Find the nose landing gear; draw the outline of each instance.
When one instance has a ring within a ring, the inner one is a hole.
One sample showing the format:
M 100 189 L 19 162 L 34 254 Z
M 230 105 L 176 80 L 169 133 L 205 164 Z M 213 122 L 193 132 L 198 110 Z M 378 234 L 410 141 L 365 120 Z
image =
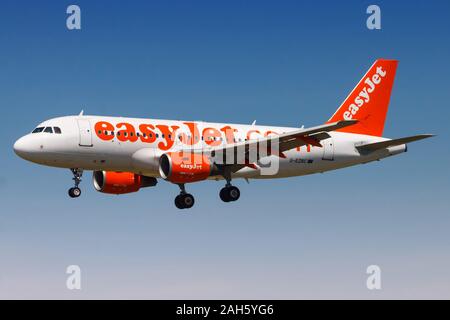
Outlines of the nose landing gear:
M 180 190 L 181 190 L 179 195 L 175 198 L 175 206 L 179 209 L 188 209 L 194 206 L 195 201 L 194 197 L 190 194 L 186 192 L 184 184 L 179 184 Z
M 72 198 L 78 198 L 81 194 L 81 189 L 78 187 L 82 179 L 83 170 L 82 169 L 74 168 L 75 169 L 71 169 L 71 171 L 74 177 L 73 176 L 74 184 L 75 186 L 69 189 L 68 192 L 69 196 Z
M 76 198 L 80 196 L 81 194 L 81 189 L 77 187 L 73 187 L 68 190 L 68 193 L 71 198 Z

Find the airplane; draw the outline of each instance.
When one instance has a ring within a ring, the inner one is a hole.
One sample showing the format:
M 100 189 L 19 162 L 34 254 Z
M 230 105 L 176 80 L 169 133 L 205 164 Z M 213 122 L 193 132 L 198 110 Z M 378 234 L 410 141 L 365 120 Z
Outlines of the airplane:
M 308 128 L 282 127 L 238 124 L 152 119 L 143 119 L 84 115 L 82 111 L 79 115 L 54 118 L 41 123 L 30 133 L 17 140 L 13 147 L 16 154 L 23 159 L 42 165 L 70 169 L 73 175 L 74 186 L 69 189 L 69 197 L 76 198 L 81 195 L 80 183 L 84 170 L 93 171 L 93 185 L 97 191 L 108 194 L 124 194 L 136 192 L 145 187 L 154 187 L 160 178 L 179 186 L 180 190 L 174 201 L 177 208 L 186 210 L 194 205 L 194 197 L 186 191 L 185 184 L 209 180 L 221 180 L 226 182 L 219 195 L 223 202 L 234 202 L 240 198 L 240 190 L 230 182 L 234 179 L 272 179 L 320 173 L 378 160 L 406 152 L 408 143 L 434 136 L 430 134 L 422 134 L 396 139 L 389 139 L 382 136 L 398 62 L 397 60 L 377 59 L 333 115 L 323 124 Z

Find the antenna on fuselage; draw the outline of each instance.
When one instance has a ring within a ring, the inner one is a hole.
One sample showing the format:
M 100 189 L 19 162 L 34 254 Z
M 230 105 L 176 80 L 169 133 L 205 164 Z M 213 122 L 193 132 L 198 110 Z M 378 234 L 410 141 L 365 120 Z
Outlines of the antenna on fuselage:
M 81 110 L 80 114 L 79 115 L 79 116 L 83 116 L 84 114 L 84 110 Z
M 256 120 L 254 120 L 251 125 L 254 126 L 256 124 Z

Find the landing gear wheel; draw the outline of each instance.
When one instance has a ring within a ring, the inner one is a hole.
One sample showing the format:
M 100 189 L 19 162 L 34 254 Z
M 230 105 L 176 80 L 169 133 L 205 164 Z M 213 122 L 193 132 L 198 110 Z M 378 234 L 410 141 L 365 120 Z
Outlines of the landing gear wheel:
M 181 199 L 182 195 L 179 195 L 175 197 L 175 202 L 174 200 L 175 205 L 178 209 L 182 209 L 184 208 L 182 204 Z
M 222 188 L 219 194 L 220 197 L 222 201 L 227 202 L 236 201 L 239 199 L 240 195 L 240 191 L 237 187 L 233 186 L 228 186 L 230 187 L 226 187 Z
M 68 193 L 71 198 L 78 198 L 81 194 L 81 189 L 77 187 L 74 187 L 69 189 Z
M 229 189 L 225 187 L 221 189 L 219 195 L 221 200 L 225 202 L 230 202 L 230 200 L 228 196 L 228 190 L 226 189 Z
M 179 209 L 187 209 L 192 208 L 195 202 L 194 197 L 190 194 L 179 194 L 175 199 L 175 206 Z
M 183 205 L 184 208 L 188 209 L 192 207 L 194 207 L 193 206 L 195 202 L 194 197 L 190 194 L 186 194 L 182 195 L 181 201 Z
M 229 187 L 228 193 L 228 197 L 230 200 L 231 201 L 237 201 L 240 197 L 240 191 L 237 187 L 233 186 L 231 187 Z

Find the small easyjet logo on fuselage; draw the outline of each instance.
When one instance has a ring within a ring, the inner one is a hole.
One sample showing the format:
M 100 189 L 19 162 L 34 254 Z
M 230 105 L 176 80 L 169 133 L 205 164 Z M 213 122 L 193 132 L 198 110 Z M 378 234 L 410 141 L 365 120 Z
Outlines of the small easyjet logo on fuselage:
M 380 84 L 385 76 L 386 76 L 387 72 L 383 70 L 381 66 L 376 68 L 376 73 L 371 76 L 367 77 L 364 81 L 364 87 L 355 98 L 353 103 L 349 104 L 347 111 L 344 112 L 343 117 L 346 120 L 351 120 L 357 114 L 359 110 L 371 101 L 371 95 Z

